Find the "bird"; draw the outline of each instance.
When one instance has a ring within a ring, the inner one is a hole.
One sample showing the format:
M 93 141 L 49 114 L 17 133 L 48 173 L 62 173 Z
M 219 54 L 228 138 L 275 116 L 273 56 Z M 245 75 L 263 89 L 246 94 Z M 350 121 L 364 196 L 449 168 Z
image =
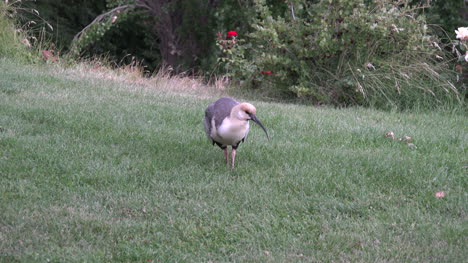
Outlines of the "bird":
M 251 120 L 259 125 L 264 131 L 269 141 L 269 136 L 267 131 L 256 115 L 256 109 L 252 104 L 244 102 L 242 103 L 230 97 L 223 97 L 210 104 L 205 111 L 204 125 L 206 134 L 213 144 L 219 146 L 224 152 L 226 163 L 229 167 L 229 155 L 227 147 L 231 145 L 231 168 L 234 169 L 235 163 L 236 151 L 240 143 L 245 140 L 249 132 L 249 121 Z

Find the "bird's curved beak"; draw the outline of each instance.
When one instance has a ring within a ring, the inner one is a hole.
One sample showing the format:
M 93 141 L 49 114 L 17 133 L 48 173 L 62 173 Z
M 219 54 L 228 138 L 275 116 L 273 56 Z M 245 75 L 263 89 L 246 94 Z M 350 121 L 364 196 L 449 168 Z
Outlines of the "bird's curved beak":
M 270 139 L 268 133 L 266 129 L 260 121 L 256 116 L 255 114 L 249 114 L 249 115 L 251 118 L 251 120 L 258 124 L 264 131 L 265 132 L 268 139 L 269 141 Z

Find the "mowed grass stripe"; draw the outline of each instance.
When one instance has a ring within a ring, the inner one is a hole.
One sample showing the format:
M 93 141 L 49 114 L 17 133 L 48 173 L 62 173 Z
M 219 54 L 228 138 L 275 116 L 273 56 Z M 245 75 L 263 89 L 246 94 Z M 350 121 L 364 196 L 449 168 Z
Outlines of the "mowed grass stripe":
M 462 114 L 438 112 L 416 113 L 384 112 L 358 108 L 336 109 L 254 101 L 260 118 L 273 138 L 269 142 L 254 123 L 246 143 L 240 146 L 236 171 L 230 171 L 225 165 L 222 151 L 210 145 L 204 134 L 202 122 L 205 106 L 218 97 L 206 95 L 206 91 L 184 92 L 96 78 L 92 76 L 79 78 L 71 72 L 57 68 L 26 66 L 2 59 L 0 65 L 0 211 L 0 261 L 44 262 L 48 260 L 72 262 L 127 261 L 199 262 L 214 261 L 286 262 L 297 261 L 344 262 L 348 261 L 369 262 L 381 261 L 400 262 L 462 262 L 466 253 L 466 169 L 467 118 Z M 416 148 L 385 138 L 383 133 L 393 130 L 398 137 L 411 136 Z M 446 192 L 446 197 L 439 199 L 433 195 L 438 191 Z

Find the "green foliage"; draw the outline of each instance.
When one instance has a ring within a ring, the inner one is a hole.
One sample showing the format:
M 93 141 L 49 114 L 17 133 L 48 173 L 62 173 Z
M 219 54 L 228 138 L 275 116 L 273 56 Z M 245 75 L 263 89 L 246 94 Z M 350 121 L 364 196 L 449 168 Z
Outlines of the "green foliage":
M 85 30 L 74 43 L 73 53 L 82 57 L 105 56 L 116 65 L 129 64 L 139 60 L 151 73 L 160 66 L 168 63 L 177 71 L 203 72 L 207 76 L 212 76 L 213 71 L 221 69 L 234 80 L 242 84 L 284 99 L 299 97 L 319 104 L 352 105 L 379 105 L 385 108 L 432 107 L 446 103 L 463 103 L 465 90 L 462 83 L 451 69 L 455 68 L 453 56 L 442 51 L 438 47 L 452 51 L 451 47 L 445 48 L 433 34 L 434 27 L 427 23 L 439 23 L 436 18 L 445 19 L 441 24 L 453 39 L 454 24 L 461 23 L 456 11 L 462 8 L 459 1 L 432 1 L 434 8 L 421 8 L 427 1 L 352 0 L 296 0 L 292 1 L 274 0 L 241 0 L 209 1 L 191 0 L 187 1 L 162 1 L 174 26 L 169 31 L 166 24 L 159 24 L 161 17 L 150 12 L 144 8 L 124 9 L 104 17 Z M 38 9 L 40 16 L 25 12 L 21 17 L 21 25 L 33 21 L 27 29 L 37 39 L 53 39 L 55 50 L 69 51 L 73 37 L 100 15 L 118 6 L 137 3 L 135 0 L 69 0 L 43 0 L 39 1 L 22 1 L 21 7 Z M 240 34 L 228 49 L 222 46 L 222 41 L 234 41 L 224 36 L 228 30 L 235 30 Z M 404 76 L 426 76 L 422 78 L 400 79 Z M 216 41 L 216 32 L 222 32 L 222 37 Z M 54 31 L 47 29 L 51 23 L 54 27 Z M 462 60 L 464 54 L 455 54 Z M 396 68 L 407 70 L 397 73 Z M 31 43 L 35 42 L 33 38 L 27 38 Z
M 86 26 L 77 34 L 76 34 L 71 43 L 71 54 L 75 56 L 84 56 L 91 49 L 97 49 L 93 45 L 102 41 L 105 42 L 104 49 L 108 49 L 110 50 L 115 47 L 114 44 L 109 43 L 109 38 L 107 34 L 118 25 L 128 19 L 128 10 L 125 8 L 111 12 L 104 12 L 107 8 L 112 10 L 114 8 L 127 3 L 122 3 L 127 1 L 106 0 L 106 7 L 100 10 L 100 14 L 96 14 L 96 16 L 92 22 L 86 22 Z M 96 52 L 90 52 L 96 54 L 102 54 L 103 52 Z M 122 39 L 118 39 L 118 41 L 122 41 Z
M 430 7 L 420 11 L 426 15 L 429 24 L 434 24 L 441 27 L 448 34 L 450 38 L 454 38 L 454 30 L 459 27 L 466 26 L 468 21 L 463 17 L 464 13 L 468 11 L 466 6 L 466 1 L 462 0 L 433 0 Z M 418 4 L 423 6 L 428 2 L 423 0 L 413 0 L 414 4 Z M 441 37 L 446 37 L 443 33 Z
M 110 60 L 119 65 L 129 65 L 134 60 L 141 61 L 144 67 L 153 71 L 161 64 L 161 56 L 157 44 L 157 37 L 150 33 L 152 24 L 151 19 L 147 13 L 142 10 L 129 10 L 124 14 L 120 13 L 116 22 L 100 37 L 96 38 L 94 42 L 89 42 L 89 44 L 82 49 L 82 57 L 91 57 L 104 54 Z
M 66 1 L 58 0 L 42 0 L 38 1 L 22 1 L 21 6 L 25 9 L 32 9 L 37 10 L 37 13 L 25 13 L 22 19 L 23 24 L 29 21 L 34 21 L 34 23 L 31 27 L 31 32 L 36 38 L 42 33 L 42 27 L 50 28 L 45 23 L 54 26 L 53 30 L 49 30 L 46 32 L 47 36 L 55 46 L 57 50 L 61 50 L 64 53 L 69 51 L 73 37 L 91 21 L 106 8 L 105 0 L 94 1 L 86 0 L 70 0 Z
M 448 55 L 438 48 L 438 39 L 431 35 L 424 18 L 414 13 L 414 8 L 404 3 L 384 0 L 371 2 L 362 0 L 294 1 L 286 3 L 288 12 L 275 18 L 265 0 L 257 0 L 256 4 L 257 16 L 251 34 L 241 36 L 234 46 L 227 51 L 220 45 L 223 54 L 220 58 L 227 71 L 244 86 L 257 87 L 286 96 L 294 94 L 319 103 L 342 105 L 379 105 L 383 107 L 409 108 L 414 107 L 433 107 L 448 102 L 461 101 L 463 97 L 451 82 L 456 78 L 444 63 L 437 62 L 435 58 L 443 58 Z M 399 81 L 402 75 L 412 76 L 404 81 Z M 380 79 L 385 78 L 383 82 L 375 82 Z M 273 74 L 263 74 L 266 70 Z M 420 67 L 421 63 L 429 66 Z M 420 79 L 421 74 L 427 78 Z M 375 78 L 365 76 L 380 76 Z
M 162 43 L 167 43 L 166 39 L 171 37 L 164 35 L 164 30 L 155 30 L 161 16 L 151 14 L 144 8 L 134 8 L 110 14 L 88 28 L 83 33 L 76 41 L 72 41 L 73 37 L 91 23 L 96 17 L 122 5 L 135 4 L 135 0 L 101 0 L 97 1 L 81 0 L 62 1 L 58 0 L 31 1 L 30 6 L 36 8 L 44 19 L 51 22 L 57 29 L 54 33 L 53 38 L 57 48 L 65 52 L 71 49 L 73 54 L 88 57 L 104 55 L 117 64 L 125 64 L 135 59 L 140 61 L 152 71 L 168 61 L 163 61 L 164 53 L 160 47 Z M 197 70 L 201 69 L 207 72 L 211 72 L 216 61 L 215 33 L 219 31 L 234 30 L 247 31 L 250 19 L 254 14 L 254 9 L 250 8 L 252 4 L 250 0 L 232 0 L 220 1 L 212 6 L 208 6 L 207 1 L 191 0 L 189 1 L 162 1 L 165 6 L 165 12 L 171 12 L 175 15 L 171 18 L 177 24 L 174 30 L 180 43 L 175 50 L 183 53 L 178 59 L 174 67 L 183 70 Z M 112 24 L 112 20 L 115 16 L 119 17 Z M 167 25 L 162 25 L 163 29 Z

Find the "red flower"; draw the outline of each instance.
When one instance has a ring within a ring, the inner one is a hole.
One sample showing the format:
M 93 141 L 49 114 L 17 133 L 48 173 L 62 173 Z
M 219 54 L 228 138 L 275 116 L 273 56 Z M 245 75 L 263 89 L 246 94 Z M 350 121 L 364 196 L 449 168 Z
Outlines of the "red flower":
M 229 31 L 228 30 L 227 37 L 231 37 L 236 36 L 239 34 L 235 31 Z
M 260 73 L 266 75 L 272 75 L 273 73 L 269 71 L 265 71 L 261 70 Z

